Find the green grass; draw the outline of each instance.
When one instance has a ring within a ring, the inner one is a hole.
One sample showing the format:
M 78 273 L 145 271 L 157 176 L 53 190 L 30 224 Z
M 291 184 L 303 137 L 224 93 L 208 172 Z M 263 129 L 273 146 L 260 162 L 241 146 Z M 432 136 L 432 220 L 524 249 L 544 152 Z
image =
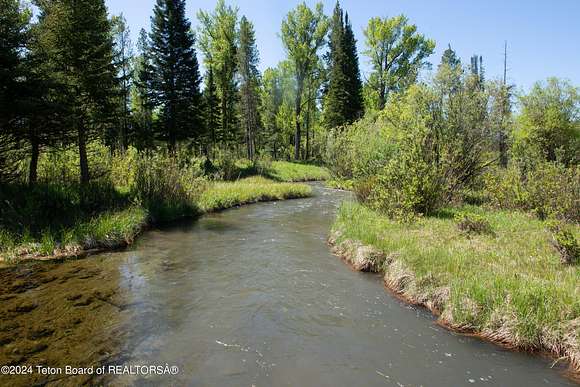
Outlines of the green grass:
M 523 213 L 503 211 L 486 211 L 478 207 L 466 207 L 441 211 L 438 216 L 421 219 L 415 223 L 403 224 L 392 221 L 359 204 L 349 203 L 341 207 L 332 230 L 340 232 L 337 244 L 349 238 L 373 246 L 393 257 L 399 268 L 414 275 L 414 284 L 408 290 L 413 298 L 435 298 L 445 287 L 449 292 L 442 305 L 442 316 L 453 324 L 467 327 L 479 332 L 488 332 L 521 348 L 550 350 L 559 355 L 563 353 L 579 362 L 580 358 L 580 266 L 562 265 L 557 252 L 551 244 L 546 224 Z M 456 213 L 473 214 L 488 220 L 493 233 L 467 234 L 457 228 Z M 387 273 L 396 267 L 387 262 L 382 265 Z M 576 238 L 580 236 L 580 227 L 574 226 Z
M 24 257 L 30 258 L 68 255 L 73 256 L 87 250 L 99 248 L 104 249 L 121 247 L 131 243 L 142 231 L 145 226 L 152 221 L 158 222 L 168 222 L 182 218 L 198 216 L 205 212 L 212 212 L 255 202 L 306 197 L 311 195 L 311 189 L 308 185 L 293 183 L 281 183 L 257 176 L 230 182 L 218 182 L 204 183 L 208 186 L 199 194 L 191 195 L 197 199 L 188 205 L 184 205 L 182 196 L 172 201 L 171 197 L 161 199 L 148 210 L 141 206 L 135 205 L 115 211 L 104 212 L 91 217 L 79 218 L 73 225 L 53 226 L 43 228 L 32 237 L 29 232 L 19 233 L 0 228 L 0 259 L 15 262 Z M 150 217 L 150 210 L 155 211 L 155 218 Z
M 131 243 L 147 223 L 148 215 L 146 210 L 137 206 L 133 206 L 116 212 L 109 212 L 101 214 L 87 221 L 78 223 L 71 227 L 64 227 L 60 229 L 44 229 L 38 238 L 34 238 L 27 235 L 19 236 L 5 231 L 0 232 L 0 256 L 9 261 L 13 261 L 23 257 L 39 257 L 69 255 L 74 255 L 85 250 L 100 248 L 111 248 L 120 247 Z
M 280 183 L 261 177 L 251 177 L 233 182 L 217 182 L 212 184 L 201 196 L 198 203 L 200 209 L 205 212 L 211 212 L 233 207 L 239 205 L 264 201 L 279 200 L 306 197 L 311 195 L 311 188 L 305 184 L 285 183 Z
M 265 176 L 277 181 L 288 182 L 321 181 L 330 179 L 330 173 L 326 168 L 314 165 L 287 162 L 283 161 L 273 161 L 267 171 Z

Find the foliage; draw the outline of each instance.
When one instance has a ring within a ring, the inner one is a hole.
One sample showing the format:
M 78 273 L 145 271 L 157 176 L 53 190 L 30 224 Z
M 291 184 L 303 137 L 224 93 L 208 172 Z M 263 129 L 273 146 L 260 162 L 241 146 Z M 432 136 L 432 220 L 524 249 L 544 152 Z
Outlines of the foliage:
M 573 222 L 580 222 L 580 171 L 577 166 L 567 168 L 559 164 L 545 162 L 537 165 L 535 169 L 528 171 L 513 165 L 506 170 L 493 170 L 484 175 L 485 193 L 493 207 L 508 209 L 517 209 L 525 211 L 531 211 L 542 219 L 553 217 Z
M 420 70 L 427 65 L 426 58 L 434 52 L 435 42 L 418 33 L 416 25 L 408 24 L 408 19 L 403 14 L 392 18 L 384 18 L 374 17 L 369 20 L 367 27 L 364 31 L 367 49 L 364 53 L 369 57 L 373 68 L 369 81 L 370 86 L 374 91 L 376 100 L 374 108 L 382 110 L 387 102 L 389 94 L 394 91 L 402 91 L 415 82 Z
M 518 120 L 518 128 L 515 133 L 513 153 L 516 160 L 522 164 L 528 165 L 532 164 L 537 160 L 556 161 L 569 165 L 577 165 L 580 161 L 580 92 L 578 88 L 573 86 L 568 82 L 549 77 L 546 83 L 536 83 L 529 94 L 520 97 L 521 108 L 522 112 Z
M 189 20 L 185 16 L 185 0 L 157 0 L 154 11 L 150 36 L 151 43 L 148 56 L 151 60 L 152 79 L 151 83 L 154 106 L 160 109 L 160 121 L 158 125 L 158 137 L 168 142 L 170 149 L 175 150 L 177 142 L 193 138 L 199 138 L 202 131 L 201 126 L 201 113 L 199 109 L 201 94 L 199 88 L 201 81 L 195 47 L 195 40 Z
M 242 114 L 241 115 L 241 121 L 242 125 L 245 129 L 245 137 L 248 159 L 253 160 L 256 152 L 256 133 L 260 122 L 258 114 L 258 92 L 259 72 L 257 68 L 259 60 L 259 55 L 256 45 L 254 28 L 244 15 L 240 22 L 239 41 L 238 56 L 239 70 L 241 77 L 240 93 Z
M 358 55 L 356 49 L 356 42 L 349 19 L 348 14 L 344 15 L 343 11 L 337 1 L 330 24 L 329 51 L 328 55 L 329 69 L 329 78 L 324 101 L 324 124 L 329 129 L 349 124 L 361 117 L 363 112 L 362 97 L 362 85 L 358 62 Z
M 301 125 L 302 99 L 305 83 L 318 61 L 317 53 L 325 41 L 325 37 L 328 30 L 328 21 L 326 17 L 323 13 L 323 7 L 321 3 L 317 3 L 315 11 L 311 10 L 305 3 L 301 3 L 294 9 L 289 12 L 286 18 L 282 23 L 282 41 L 290 59 L 293 63 L 294 67 L 296 84 L 295 105 L 295 129 L 294 152 L 294 159 L 299 161 L 301 154 Z
M 552 234 L 552 243 L 559 253 L 563 264 L 574 264 L 580 262 L 580 246 L 574 234 L 573 227 L 560 222 L 554 221 L 549 224 L 549 229 Z

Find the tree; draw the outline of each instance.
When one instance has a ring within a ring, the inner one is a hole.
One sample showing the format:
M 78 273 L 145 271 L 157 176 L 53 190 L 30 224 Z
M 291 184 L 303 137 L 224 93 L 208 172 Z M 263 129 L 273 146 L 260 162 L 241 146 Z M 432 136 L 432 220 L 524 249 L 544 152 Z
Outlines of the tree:
M 237 57 L 237 35 L 238 9 L 226 6 L 224 0 L 219 0 L 213 13 L 199 11 L 198 16 L 200 23 L 200 34 L 199 45 L 205 57 L 205 64 L 207 68 L 211 67 L 215 78 L 220 106 L 220 128 L 221 142 L 230 142 L 238 137 L 236 108 L 238 91 L 235 75 L 238 68 Z
M 160 109 L 160 124 L 157 131 L 158 137 L 167 142 L 171 152 L 175 152 L 177 142 L 190 139 L 198 139 L 201 134 L 201 114 L 200 107 L 201 95 L 199 86 L 201 81 L 195 47 L 195 38 L 191 28 L 191 24 L 185 16 L 185 0 L 157 0 L 152 19 L 150 54 L 153 71 L 152 87 L 155 105 Z
M 26 70 L 22 53 L 28 41 L 28 31 L 31 14 L 29 10 L 23 8 L 19 0 L 0 0 L 0 135 L 0 181 L 13 177 L 15 167 L 14 163 L 17 159 L 13 154 L 18 148 L 19 142 L 18 123 L 22 113 L 18 109 L 23 92 L 23 86 L 21 80 Z
M 217 137 L 216 131 L 220 128 L 220 118 L 219 103 L 213 68 L 210 66 L 207 71 L 205 78 L 205 89 L 203 94 L 204 110 L 204 117 L 206 140 L 205 152 L 207 157 L 209 154 L 209 150 L 210 144 L 212 150 L 215 146 Z
M 310 74 L 313 68 L 318 63 L 318 51 L 323 45 L 329 24 L 327 19 L 323 12 L 323 7 L 321 3 L 318 3 L 314 12 L 303 3 L 301 3 L 295 9 L 290 11 L 282 24 L 282 41 L 289 57 L 294 63 L 296 84 L 295 111 L 294 159 L 300 159 L 301 141 L 301 121 L 302 99 L 306 77 Z
M 435 42 L 418 33 L 416 25 L 408 24 L 408 19 L 403 14 L 392 18 L 383 18 L 375 17 L 370 19 L 367 27 L 364 31 L 367 49 L 365 53 L 370 59 L 373 70 L 369 82 L 377 94 L 376 108 L 383 109 L 388 98 L 389 92 L 403 90 L 415 82 L 420 70 L 429 64 L 424 60 L 434 52 Z
M 343 16 L 343 11 L 337 1 L 330 25 L 329 52 L 328 56 L 329 62 L 329 80 L 324 103 L 324 119 L 326 128 L 332 128 L 348 124 L 361 117 L 363 111 L 362 96 L 362 88 L 355 37 L 347 14 Z
M 521 113 L 519 118 L 514 147 L 518 158 L 523 159 L 531 157 L 538 157 L 544 160 L 554 162 L 561 162 L 567 165 L 578 164 L 580 156 L 580 89 L 565 81 L 550 77 L 545 83 L 537 82 L 528 94 L 520 97 Z
M 93 135 L 100 136 L 112 124 L 110 118 L 115 109 L 111 95 L 115 92 L 117 71 L 113 63 L 113 45 L 111 33 L 111 25 L 107 17 L 107 10 L 103 0 L 61 0 L 38 2 L 41 13 L 39 29 L 40 48 L 47 56 L 49 71 L 54 82 L 62 85 L 61 90 L 57 97 L 59 103 L 66 111 L 61 125 L 72 128 L 75 134 L 79 155 L 80 180 L 83 185 L 90 181 L 90 175 L 86 145 Z
M 348 102 L 347 106 L 346 115 L 347 122 L 350 123 L 362 117 L 364 112 L 364 108 L 362 92 L 362 83 L 359 65 L 359 59 L 357 50 L 356 41 L 348 13 L 346 13 L 345 16 L 344 41 L 343 42 L 345 55 L 346 59 L 344 71 L 347 77 Z
M 282 133 L 282 129 L 278 124 L 277 119 L 283 100 L 282 80 L 278 69 L 267 68 L 263 75 L 261 91 L 261 114 L 263 131 L 261 144 L 262 142 L 275 160 L 278 158 L 283 139 Z
M 133 76 L 133 50 L 130 36 L 130 32 L 125 18 L 122 13 L 121 15 L 112 17 L 113 41 L 115 46 L 114 57 L 117 68 L 119 69 L 118 80 L 120 88 L 120 108 L 121 112 L 120 127 L 117 140 L 121 150 L 123 152 L 128 148 L 128 142 L 130 125 L 131 107 L 131 91 Z
M 135 76 L 132 89 L 132 107 L 133 119 L 135 126 L 133 135 L 135 143 L 138 149 L 147 149 L 152 147 L 154 142 L 153 123 L 153 111 L 154 107 L 153 86 L 153 67 L 152 60 L 150 56 L 151 52 L 149 37 L 145 30 L 141 28 L 137 44 L 139 55 L 135 58 L 133 67 Z
M 257 67 L 259 60 L 259 54 L 256 46 L 254 29 L 252 23 L 244 16 L 240 20 L 239 42 L 238 55 L 239 71 L 241 79 L 241 83 L 240 88 L 242 113 L 241 118 L 242 125 L 245 130 L 245 137 L 247 149 L 247 155 L 248 159 L 253 160 L 255 155 L 256 141 L 256 132 L 259 124 L 258 109 L 258 95 L 259 73 Z

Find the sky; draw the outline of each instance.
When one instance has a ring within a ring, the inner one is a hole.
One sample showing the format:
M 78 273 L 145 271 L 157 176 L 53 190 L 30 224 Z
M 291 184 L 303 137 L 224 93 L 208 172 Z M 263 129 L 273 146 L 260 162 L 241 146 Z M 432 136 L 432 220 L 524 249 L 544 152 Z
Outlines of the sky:
M 436 42 L 438 48 L 428 60 L 436 67 L 449 43 L 465 64 L 469 64 L 469 58 L 475 54 L 483 56 L 485 70 L 488 79 L 499 78 L 503 73 L 504 41 L 508 43 L 508 80 L 522 90 L 527 90 L 537 81 L 554 76 L 570 80 L 574 84 L 580 87 L 580 0 L 385 0 L 381 1 L 363 0 L 341 0 L 341 6 L 348 12 L 357 38 L 363 79 L 371 69 L 363 53 L 364 47 L 363 30 L 370 18 L 375 16 L 390 17 L 403 13 L 418 27 L 418 31 Z M 255 25 L 257 45 L 260 55 L 260 70 L 276 66 L 286 55 L 279 35 L 281 23 L 288 11 L 296 6 L 300 1 L 266 0 L 226 0 L 227 4 L 238 7 L 240 16 L 245 15 Z M 110 14 L 123 14 L 127 20 L 135 43 L 140 28 L 150 29 L 150 19 L 155 0 L 106 0 Z M 198 9 L 213 10 L 217 0 L 188 0 L 187 5 L 187 15 L 195 29 L 198 24 L 197 15 Z M 336 0 L 323 0 L 325 13 L 330 16 Z M 313 7 L 316 1 L 306 0 L 307 5 Z

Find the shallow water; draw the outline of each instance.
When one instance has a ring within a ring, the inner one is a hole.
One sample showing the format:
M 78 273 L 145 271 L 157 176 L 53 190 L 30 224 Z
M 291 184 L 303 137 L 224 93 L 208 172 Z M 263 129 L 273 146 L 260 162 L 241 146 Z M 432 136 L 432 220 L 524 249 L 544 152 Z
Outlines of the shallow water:
M 92 376 L 43 375 L 0 377 L 0 385 L 24 385 L 34 382 L 62 385 L 86 382 L 107 382 L 117 385 L 276 386 L 465 386 L 478 385 L 501 386 L 552 386 L 575 385 L 546 359 L 507 351 L 477 339 L 453 334 L 436 325 L 430 314 L 419 308 L 408 306 L 386 293 L 379 276 L 354 272 L 331 253 L 325 241 L 337 207 L 347 194 L 315 186 L 316 198 L 251 205 L 145 234 L 131 250 L 60 264 L 34 264 L 3 272 L 0 276 L 1 296 L 0 363 L 91 366 L 109 364 L 178 366 L 180 372 L 174 376 L 107 375 L 104 379 Z

